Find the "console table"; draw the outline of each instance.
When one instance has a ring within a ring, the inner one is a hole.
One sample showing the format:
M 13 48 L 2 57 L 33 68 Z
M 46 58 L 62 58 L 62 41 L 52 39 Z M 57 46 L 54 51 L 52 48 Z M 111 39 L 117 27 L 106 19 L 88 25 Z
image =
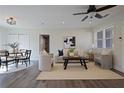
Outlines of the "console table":
M 82 65 L 86 68 L 84 69 L 88 69 L 85 61 L 88 60 L 87 58 L 78 56 L 77 57 L 73 57 L 69 56 L 67 57 L 63 57 L 64 63 L 64 69 L 66 69 L 69 62 L 69 60 L 80 60 L 81 65 Z

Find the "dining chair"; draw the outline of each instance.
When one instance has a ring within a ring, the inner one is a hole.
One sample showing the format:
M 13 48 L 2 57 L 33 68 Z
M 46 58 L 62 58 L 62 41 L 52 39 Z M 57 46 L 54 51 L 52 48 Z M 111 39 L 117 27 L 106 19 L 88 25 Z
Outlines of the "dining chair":
M 26 50 L 25 57 L 26 55 L 26 61 L 29 62 L 29 66 L 30 64 L 30 62 L 31 50 Z
M 23 61 L 26 65 L 27 68 L 27 63 L 28 61 L 30 66 L 30 62 L 31 50 L 26 50 L 25 55 L 19 57 L 18 59 L 20 62 L 21 60 L 23 64 Z
M 14 58 L 10 57 L 9 56 L 9 52 L 7 51 L 2 51 L 0 54 L 0 69 L 1 67 L 2 66 L 6 66 L 6 71 L 8 71 L 8 66 L 9 64 L 13 64 L 15 60 Z

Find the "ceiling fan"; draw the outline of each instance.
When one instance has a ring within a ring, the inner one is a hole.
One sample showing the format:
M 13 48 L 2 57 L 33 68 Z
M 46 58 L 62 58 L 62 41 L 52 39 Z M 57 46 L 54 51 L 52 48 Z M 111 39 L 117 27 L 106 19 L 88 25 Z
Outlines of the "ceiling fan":
M 103 18 L 108 16 L 109 14 L 102 15 L 96 12 L 100 12 L 111 8 L 117 6 L 115 5 L 107 5 L 97 9 L 95 5 L 89 5 L 89 7 L 87 11 L 85 12 L 75 13 L 72 15 L 82 15 L 86 14 L 93 13 L 94 15 L 91 15 L 90 18 L 93 19 L 91 18 L 95 17 L 99 19 Z M 90 16 L 86 15 L 81 21 L 83 22 L 84 21 Z M 95 13 L 96 14 L 94 14 L 94 13 Z

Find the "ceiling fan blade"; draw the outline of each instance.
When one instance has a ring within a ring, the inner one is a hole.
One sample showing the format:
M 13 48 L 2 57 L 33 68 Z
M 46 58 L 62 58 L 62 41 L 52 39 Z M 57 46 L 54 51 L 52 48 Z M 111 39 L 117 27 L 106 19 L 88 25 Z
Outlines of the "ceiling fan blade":
M 82 22 L 88 18 L 88 16 L 86 16 L 81 20 Z
M 98 9 L 96 9 L 96 12 L 100 12 L 114 7 L 118 5 L 108 5 L 103 7 L 102 7 Z
M 100 19 L 108 16 L 110 14 L 106 14 L 103 16 L 97 13 L 96 13 L 95 17 Z
M 84 12 L 80 13 L 75 13 L 72 15 L 77 15 L 88 14 L 87 12 Z
M 95 17 L 100 19 L 104 17 L 103 16 L 97 13 L 96 13 Z
M 106 17 L 110 15 L 111 14 L 106 14 L 102 17 Z

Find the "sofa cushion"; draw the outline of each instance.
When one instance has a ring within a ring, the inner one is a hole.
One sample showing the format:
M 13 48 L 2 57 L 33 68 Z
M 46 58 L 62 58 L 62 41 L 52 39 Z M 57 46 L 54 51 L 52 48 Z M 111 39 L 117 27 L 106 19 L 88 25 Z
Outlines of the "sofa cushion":
M 64 49 L 63 52 L 63 56 L 68 56 L 68 49 Z
M 104 49 L 103 51 L 102 49 L 101 55 L 112 55 L 112 51 L 109 49 Z
M 75 52 L 69 52 L 69 56 L 75 56 L 74 53 Z
M 75 48 L 74 52 L 74 56 L 79 56 L 78 52 Z

